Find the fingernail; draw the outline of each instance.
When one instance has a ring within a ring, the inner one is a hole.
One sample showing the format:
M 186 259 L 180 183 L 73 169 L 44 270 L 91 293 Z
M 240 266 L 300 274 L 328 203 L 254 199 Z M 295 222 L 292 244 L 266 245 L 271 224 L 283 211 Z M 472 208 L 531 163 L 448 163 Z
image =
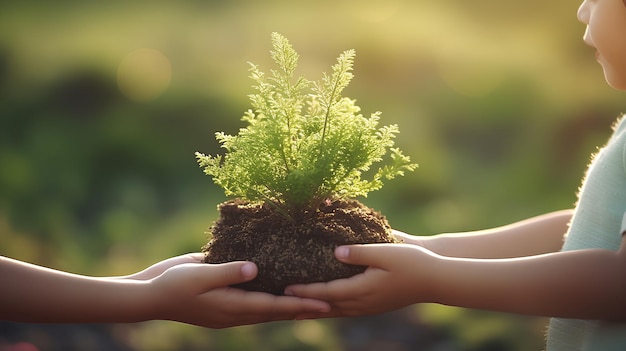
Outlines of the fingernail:
M 294 296 L 294 292 L 293 291 L 289 289 L 285 289 L 284 291 L 284 295 L 287 296 Z
M 251 279 L 255 277 L 256 273 L 256 266 L 252 263 L 248 262 L 242 266 L 241 271 L 242 274 L 245 279 Z
M 331 311 L 331 308 L 328 304 L 327 306 L 321 307 L 318 311 L 318 312 L 323 313 L 327 313 Z
M 336 258 L 340 259 L 344 259 L 348 258 L 349 252 L 349 248 L 346 246 L 340 246 L 335 249 L 335 254 Z

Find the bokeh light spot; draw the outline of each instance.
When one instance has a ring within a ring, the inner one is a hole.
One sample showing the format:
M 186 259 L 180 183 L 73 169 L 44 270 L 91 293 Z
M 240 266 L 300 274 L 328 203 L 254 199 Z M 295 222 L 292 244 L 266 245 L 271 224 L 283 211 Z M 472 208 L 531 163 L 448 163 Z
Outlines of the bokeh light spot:
M 303 320 L 293 324 L 293 333 L 296 338 L 300 341 L 306 344 L 315 345 L 325 338 L 324 337 L 325 332 L 323 327 L 321 323 L 317 321 L 311 320 Z
M 171 66 L 170 61 L 161 51 L 149 48 L 142 48 L 131 52 L 122 60 L 119 66 L 117 75 L 118 85 L 122 93 L 130 99 L 135 101 L 144 102 L 152 100 L 158 97 L 168 88 L 171 78 Z
M 356 18 L 364 22 L 371 23 L 376 23 L 386 21 L 396 14 L 400 8 L 403 0 L 363 0 L 356 2 L 349 2 L 350 6 L 349 12 Z

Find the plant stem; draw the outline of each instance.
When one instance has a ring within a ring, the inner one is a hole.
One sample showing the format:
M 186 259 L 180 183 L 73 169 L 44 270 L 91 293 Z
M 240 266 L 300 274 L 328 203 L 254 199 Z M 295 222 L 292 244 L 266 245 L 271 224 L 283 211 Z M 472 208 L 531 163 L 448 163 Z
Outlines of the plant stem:
M 320 157 L 322 157 L 325 138 L 329 122 L 331 109 L 334 104 L 335 97 L 336 93 L 339 83 L 339 78 L 337 78 L 334 83 L 334 84 L 327 106 L 326 113 L 324 118 L 324 122 L 320 144 Z

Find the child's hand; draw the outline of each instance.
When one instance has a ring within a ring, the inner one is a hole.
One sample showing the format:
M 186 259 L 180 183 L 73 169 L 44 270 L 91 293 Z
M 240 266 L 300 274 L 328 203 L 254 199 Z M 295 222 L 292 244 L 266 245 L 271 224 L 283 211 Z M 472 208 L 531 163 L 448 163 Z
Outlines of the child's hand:
M 155 264 L 141 271 L 127 276 L 119 277 L 124 279 L 143 280 L 148 280 L 157 277 L 168 269 L 177 265 L 188 263 L 202 263 L 203 261 L 204 254 L 200 253 L 190 253 L 186 254 L 169 258 Z
M 155 319 L 170 320 L 207 327 L 220 328 L 278 320 L 293 319 L 298 315 L 309 313 L 319 313 L 330 310 L 328 303 L 305 298 L 283 296 L 279 297 L 264 293 L 243 291 L 228 286 L 251 280 L 257 275 L 257 266 L 250 262 L 233 262 L 221 264 L 199 263 L 202 255 L 190 254 L 167 259 L 139 273 L 124 277 L 101 278 L 79 275 L 39 266 L 0 256 L 0 278 L 3 287 L 0 291 L 0 320 L 34 323 L 129 323 Z
M 423 241 L 422 242 L 423 237 L 419 236 L 416 236 L 402 232 L 398 230 L 392 229 L 392 232 L 394 236 L 398 239 L 402 241 L 402 243 L 414 245 L 424 246 Z
M 305 285 L 295 285 L 287 287 L 285 294 L 328 301 L 332 307 L 331 313 L 324 313 L 302 314 L 297 318 L 308 318 L 367 315 L 384 312 L 400 308 L 418 302 L 427 302 L 431 293 L 430 275 L 434 268 L 429 264 L 434 261 L 432 253 L 416 245 L 394 244 L 370 244 L 366 245 L 355 245 L 338 247 L 335 252 L 336 258 L 345 263 L 359 265 L 364 265 L 369 267 L 364 273 L 345 279 L 341 279 L 325 283 L 317 283 Z
M 185 259 L 195 259 L 191 256 L 183 256 L 162 262 L 154 266 L 153 272 L 171 263 L 177 264 L 150 280 L 151 296 L 156 297 L 152 300 L 153 314 L 149 319 L 167 319 L 212 328 L 220 328 L 279 320 L 295 319 L 297 315 L 312 313 L 320 313 L 331 310 L 326 302 L 304 298 L 284 296 L 276 296 L 259 292 L 249 292 L 227 286 L 252 280 L 257 275 L 257 266 L 250 262 L 233 262 L 221 264 L 185 263 Z

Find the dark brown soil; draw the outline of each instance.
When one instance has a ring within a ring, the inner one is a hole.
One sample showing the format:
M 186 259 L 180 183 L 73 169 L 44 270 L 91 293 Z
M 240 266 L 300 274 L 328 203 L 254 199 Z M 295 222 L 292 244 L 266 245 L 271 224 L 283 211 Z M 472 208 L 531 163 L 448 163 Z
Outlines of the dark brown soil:
M 255 262 L 259 269 L 258 276 L 254 280 L 235 286 L 242 289 L 267 292 L 282 296 L 285 287 L 291 284 L 319 282 L 349 277 L 364 271 L 366 267 L 343 264 L 334 258 L 334 249 L 342 244 L 386 243 L 397 242 L 385 217 L 355 200 L 340 200 L 323 203 L 315 213 L 308 214 L 295 223 L 277 211 L 273 206 L 248 203 L 240 200 L 233 200 L 219 204 L 220 217 L 210 229 L 213 238 L 203 248 L 206 263 L 220 263 L 238 260 L 245 260 Z

